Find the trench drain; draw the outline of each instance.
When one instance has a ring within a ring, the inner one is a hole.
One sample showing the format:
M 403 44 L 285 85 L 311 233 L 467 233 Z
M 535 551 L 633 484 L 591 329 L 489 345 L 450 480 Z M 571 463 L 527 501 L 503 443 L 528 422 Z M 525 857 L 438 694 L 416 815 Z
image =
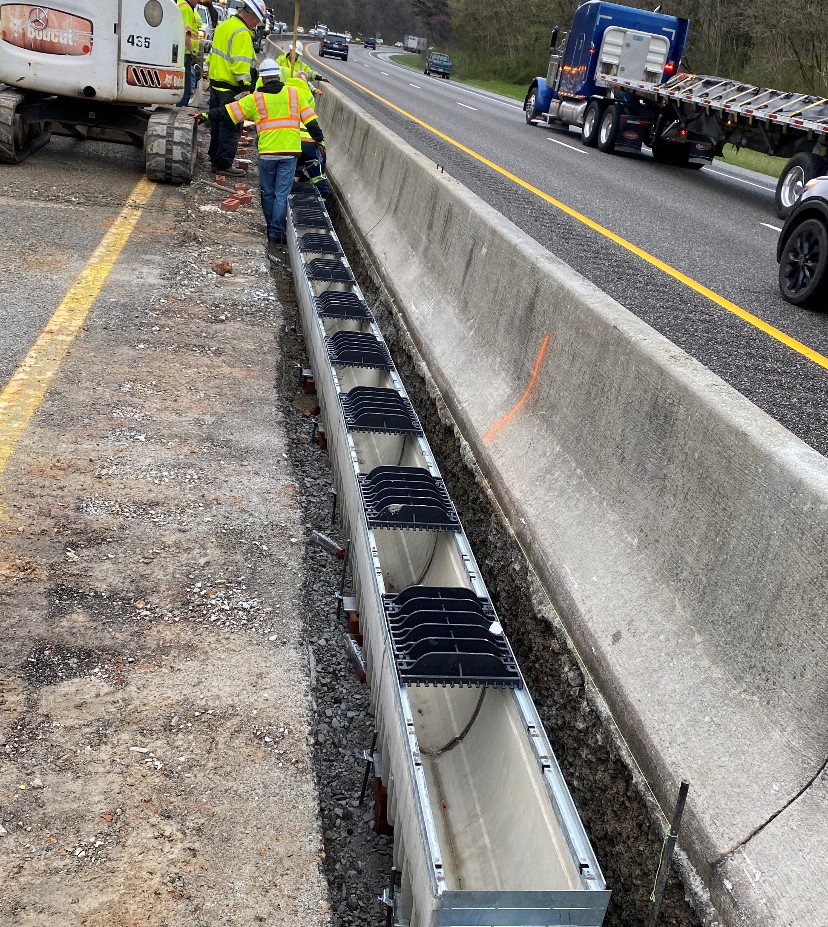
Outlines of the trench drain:
M 395 595 L 382 596 L 386 620 L 392 643 L 394 659 L 400 683 L 404 685 L 479 686 L 522 688 L 522 682 L 516 661 L 489 599 L 476 596 L 469 590 L 456 588 L 413 586 Z

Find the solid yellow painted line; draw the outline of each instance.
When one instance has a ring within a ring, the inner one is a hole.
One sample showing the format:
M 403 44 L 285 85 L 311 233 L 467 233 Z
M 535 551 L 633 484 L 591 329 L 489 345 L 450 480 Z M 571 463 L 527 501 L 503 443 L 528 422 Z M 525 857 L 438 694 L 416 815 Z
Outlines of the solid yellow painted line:
M 93 253 L 88 262 L 48 322 L 40 332 L 35 342 L 0 394 L 0 474 L 1 476 L 31 419 L 41 404 L 48 388 L 134 229 L 155 188 L 154 183 L 143 177 L 133 189 L 124 207 Z
M 593 220 L 539 189 L 410 113 L 394 104 L 352 79 L 308 54 L 312 60 L 392 109 L 543 200 L 620 246 L 744 321 L 822 367 L 828 370 L 828 358 L 755 315 L 722 296 L 658 258 L 630 242 Z

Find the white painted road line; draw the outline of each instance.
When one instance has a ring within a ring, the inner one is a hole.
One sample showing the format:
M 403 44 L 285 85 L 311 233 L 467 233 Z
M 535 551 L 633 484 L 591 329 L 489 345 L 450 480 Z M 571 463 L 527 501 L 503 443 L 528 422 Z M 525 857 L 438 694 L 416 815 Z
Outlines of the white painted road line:
M 585 148 L 572 145 L 554 138 L 548 138 L 547 140 L 563 146 L 568 148 L 578 153 L 587 153 Z
M 457 105 L 474 111 L 478 111 L 477 110 L 476 108 L 460 102 L 459 101 L 455 101 Z
M 716 175 L 725 177 L 732 180 L 764 190 L 767 192 L 774 192 L 774 188 L 765 186 L 751 181 L 745 180 L 739 177 L 707 167 L 704 170 L 705 173 L 711 173 Z
M 365 64 L 364 62 L 364 67 L 368 68 L 372 67 L 368 64 Z
M 759 224 L 769 229 L 773 230 L 777 232 L 781 232 L 782 230 L 781 228 L 764 222 L 760 222 Z
M 391 75 L 387 72 L 381 71 L 381 75 L 382 74 L 385 76 L 389 76 Z
M 409 86 L 413 87 L 416 89 L 422 89 L 421 87 L 412 83 L 409 83 Z

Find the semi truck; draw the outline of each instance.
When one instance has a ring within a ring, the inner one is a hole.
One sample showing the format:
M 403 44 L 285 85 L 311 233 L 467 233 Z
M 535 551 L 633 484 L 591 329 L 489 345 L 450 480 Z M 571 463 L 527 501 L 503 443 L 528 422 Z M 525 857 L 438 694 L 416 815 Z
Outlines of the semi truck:
M 0 0 L 0 163 L 18 163 L 49 142 L 54 133 L 76 138 L 133 144 L 144 149 L 147 177 L 160 182 L 190 183 L 196 158 L 196 125 L 186 110 L 174 108 L 184 92 L 184 24 L 175 0 L 149 0 L 145 4 L 121 0 L 61 0 L 60 8 Z
M 818 96 L 759 87 L 726 78 L 688 74 L 680 70 L 689 30 L 690 20 L 595 0 L 589 0 L 577 9 L 565 42 L 558 28 L 552 31 L 548 75 L 532 79 L 523 104 L 527 123 L 580 128 L 583 144 L 607 152 L 639 152 L 649 146 L 656 161 L 702 169 L 729 144 L 788 158 L 777 184 L 775 202 L 778 217 L 786 217 L 808 180 L 828 172 L 828 100 Z
M 408 52 L 421 53 L 427 49 L 427 38 L 409 35 L 404 36 L 403 45 Z

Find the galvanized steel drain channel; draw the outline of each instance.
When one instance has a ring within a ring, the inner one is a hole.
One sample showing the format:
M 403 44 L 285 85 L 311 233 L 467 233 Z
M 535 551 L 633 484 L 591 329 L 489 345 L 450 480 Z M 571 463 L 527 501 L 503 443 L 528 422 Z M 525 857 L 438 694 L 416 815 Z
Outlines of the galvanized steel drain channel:
M 601 871 L 479 572 L 474 556 L 382 335 L 354 277 L 323 204 L 309 185 L 297 185 L 289 201 L 288 243 L 302 322 L 351 552 L 355 600 L 388 803 L 388 822 L 394 827 L 395 863 L 402 881 L 392 900 L 394 923 L 403 927 L 534 927 L 557 924 L 601 927 L 609 898 Z

